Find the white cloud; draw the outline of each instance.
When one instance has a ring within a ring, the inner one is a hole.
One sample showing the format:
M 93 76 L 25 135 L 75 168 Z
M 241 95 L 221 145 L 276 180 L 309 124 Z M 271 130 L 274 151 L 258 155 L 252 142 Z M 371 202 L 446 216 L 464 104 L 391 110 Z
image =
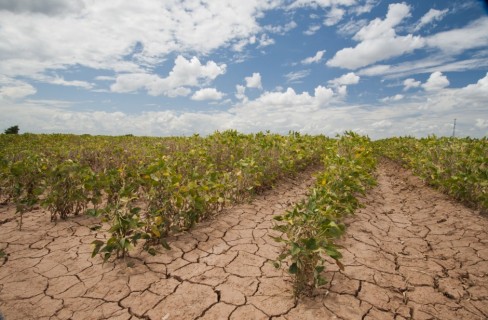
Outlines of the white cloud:
M 236 85 L 236 92 L 235 97 L 239 100 L 246 100 L 247 98 L 247 96 L 245 94 L 246 87 L 242 85 Z
M 424 73 L 431 73 L 436 71 L 447 72 L 459 72 L 469 70 L 478 70 L 481 68 L 488 66 L 488 58 L 482 54 L 477 58 L 458 60 L 451 56 L 441 55 L 430 56 L 426 58 L 417 60 L 403 62 L 396 65 L 376 65 L 362 69 L 358 73 L 359 75 L 372 76 L 377 76 L 382 75 L 388 78 L 393 78 L 404 77 L 415 74 Z
M 317 51 L 315 55 L 312 57 L 308 57 L 301 61 L 302 64 L 309 64 L 316 63 L 320 62 L 320 61 L 323 57 L 323 56 L 326 51 L 327 50 L 319 50 L 321 51 Z
M 290 130 L 313 134 L 326 134 L 332 136 L 347 130 L 354 130 L 362 134 L 367 134 L 374 139 L 389 136 L 425 136 L 432 134 L 449 136 L 452 132 L 452 122 L 455 117 L 459 121 L 456 130 L 457 136 L 465 136 L 480 137 L 487 134 L 488 105 L 488 74 L 476 82 L 459 89 L 445 88 L 437 91 L 419 92 L 419 97 L 424 95 L 425 99 L 401 99 L 393 103 L 386 102 L 381 106 L 343 104 L 340 97 L 329 88 L 319 86 L 315 88 L 313 95 L 306 92 L 299 93 L 290 88 L 283 92 L 264 92 L 257 99 L 238 102 L 236 106 L 226 111 L 215 111 L 211 113 L 167 111 L 149 112 L 130 114 L 118 111 L 112 112 L 88 112 L 78 111 L 75 105 L 71 107 L 62 101 L 38 101 L 34 100 L 8 101 L 0 104 L 0 127 L 9 127 L 13 122 L 30 132 L 59 132 L 105 134 L 117 135 L 131 133 L 139 135 L 191 135 L 195 133 L 209 134 L 217 130 L 235 129 L 242 132 L 270 131 L 285 134 Z
M 435 91 L 440 90 L 448 86 L 449 85 L 449 81 L 445 75 L 444 76 L 441 72 L 435 71 L 437 72 L 432 73 L 427 80 L 426 83 L 422 84 L 422 87 L 427 91 Z
M 356 4 L 356 0 L 297 0 L 290 4 L 288 8 L 290 9 L 294 9 L 302 7 L 320 7 L 343 6 L 351 6 L 355 4 Z
M 214 88 L 204 88 L 197 91 L 192 95 L 191 99 L 196 101 L 211 100 L 221 100 L 224 95 L 223 93 Z
M 370 12 L 378 3 L 378 0 L 367 0 L 364 5 L 355 6 L 351 7 L 350 11 L 355 14 L 358 15 L 359 15 Z
M 383 102 L 393 102 L 402 100 L 404 97 L 404 95 L 400 94 L 396 94 L 396 95 L 388 97 L 386 97 L 380 100 Z
M 416 88 L 420 86 L 421 84 L 421 82 L 416 80 L 412 78 L 408 78 L 403 81 L 404 89 L 402 90 L 406 91 L 410 89 L 411 88 Z
M 77 87 L 85 89 L 91 89 L 95 86 L 93 84 L 85 81 L 73 80 L 66 80 L 62 77 L 57 75 L 53 76 L 40 75 L 36 75 L 32 78 L 38 81 L 43 82 L 45 83 L 64 86 L 68 86 Z
M 232 111 L 238 114 L 245 113 L 254 115 L 256 118 L 263 117 L 264 114 L 274 114 L 284 112 L 296 112 L 298 113 L 317 110 L 322 107 L 326 107 L 329 102 L 334 98 L 334 93 L 330 88 L 326 88 L 322 86 L 317 86 L 314 90 L 314 95 L 311 95 L 307 92 L 298 93 L 293 89 L 289 87 L 283 92 L 265 92 L 254 100 L 249 100 L 247 103 L 239 104 L 230 111 Z M 265 116 L 269 119 L 269 115 Z
M 360 77 L 355 74 L 354 72 L 350 72 L 332 80 L 329 80 L 328 83 L 335 86 L 348 85 L 353 85 L 359 83 Z
M 338 26 L 337 30 L 338 34 L 342 35 L 343 36 L 349 36 L 355 34 L 362 28 L 368 24 L 368 21 L 365 19 L 361 19 L 359 20 L 351 20 Z
M 4 99 L 21 99 L 34 94 L 37 92 L 36 88 L 29 84 L 25 82 L 18 81 L 18 82 L 10 84 L 4 85 L 0 85 L 0 101 Z
M 271 45 L 275 43 L 274 39 L 270 38 L 267 34 L 262 34 L 262 35 L 258 40 L 259 43 L 258 48 L 266 47 L 267 46 Z
M 480 118 L 476 119 L 476 121 L 475 126 L 481 129 L 488 129 L 488 119 L 481 119 Z
M 337 24 L 337 23 L 341 21 L 345 13 L 345 10 L 337 7 L 333 7 L 326 15 L 326 19 L 324 21 L 324 25 L 329 26 L 333 26 Z
M 319 25 L 311 25 L 307 30 L 303 32 L 306 35 L 310 36 L 314 34 L 319 30 L 320 30 L 321 26 Z
M 113 92 L 133 92 L 144 88 L 152 96 L 165 95 L 171 97 L 188 95 L 191 91 L 187 86 L 197 86 L 207 84 L 219 76 L 226 72 L 226 64 L 217 65 L 214 61 L 209 61 L 204 65 L 194 56 L 190 61 L 181 56 L 177 56 L 174 66 L 166 78 L 162 78 L 155 74 L 141 73 L 131 73 L 118 75 L 114 84 L 110 87 Z
M 439 10 L 431 8 L 420 20 L 417 24 L 414 29 L 414 31 L 418 31 L 419 30 L 426 25 L 427 25 L 433 22 L 442 20 L 447 13 L 449 9 Z
M 245 76 L 246 87 L 249 88 L 253 88 L 262 89 L 261 77 L 260 73 L 253 73 L 252 76 L 246 77 Z
M 296 83 L 301 82 L 301 80 L 309 75 L 311 71 L 308 69 L 304 70 L 302 70 L 294 72 L 290 72 L 284 75 L 284 76 L 287 80 L 288 83 Z
M 290 22 L 284 25 L 280 25 L 276 26 L 268 25 L 264 26 L 263 29 L 271 33 L 280 34 L 278 35 L 283 35 L 290 31 L 291 30 L 297 27 L 299 25 L 294 21 L 290 21 Z
M 466 26 L 462 28 L 454 29 L 438 33 L 427 38 L 426 41 L 428 46 L 437 48 L 449 54 L 457 54 L 469 49 L 485 47 L 488 42 L 488 21 L 488 17 L 483 17 L 470 23 Z
M 488 72 L 487 72 L 484 78 L 479 79 L 477 83 L 468 85 L 460 90 L 461 94 L 470 100 L 474 99 L 479 100 L 486 100 L 488 96 Z
M 378 18 L 373 20 L 367 25 L 363 27 L 354 35 L 353 39 L 361 42 L 355 47 L 344 48 L 338 51 L 327 63 L 328 66 L 340 67 L 350 69 L 354 69 L 366 66 L 376 62 L 404 54 L 424 46 L 424 39 L 420 37 L 411 35 L 403 36 L 397 36 L 394 27 L 401 23 L 403 19 L 410 15 L 410 7 L 402 2 L 398 4 L 390 4 L 386 18 L 382 20 Z
M 280 5 L 274 0 L 257 0 L 224 2 L 218 1 L 209 1 L 202 3 L 187 1 L 170 0 L 162 2 L 157 0 L 149 0 L 138 3 L 127 1 L 118 2 L 42 0 L 4 0 L 0 4 L 4 10 L 0 10 L 0 73 L 12 76 L 30 76 L 50 70 L 62 70 L 77 65 L 89 68 L 111 70 L 117 72 L 144 73 L 147 66 L 155 66 L 160 64 L 170 52 L 190 52 L 197 55 L 206 54 L 218 48 L 230 45 L 240 40 L 249 38 L 260 33 L 262 29 L 257 20 L 267 11 Z M 262 46 L 273 42 L 267 36 L 263 36 L 260 40 Z
M 116 79 L 116 77 L 112 76 L 96 76 L 94 79 L 98 81 L 115 81 Z

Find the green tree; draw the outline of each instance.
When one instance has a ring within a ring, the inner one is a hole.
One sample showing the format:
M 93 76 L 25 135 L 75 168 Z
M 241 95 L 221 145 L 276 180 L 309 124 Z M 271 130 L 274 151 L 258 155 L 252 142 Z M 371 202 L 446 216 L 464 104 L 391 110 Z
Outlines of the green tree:
M 18 134 L 19 132 L 19 126 L 17 125 L 10 127 L 3 132 L 6 134 Z

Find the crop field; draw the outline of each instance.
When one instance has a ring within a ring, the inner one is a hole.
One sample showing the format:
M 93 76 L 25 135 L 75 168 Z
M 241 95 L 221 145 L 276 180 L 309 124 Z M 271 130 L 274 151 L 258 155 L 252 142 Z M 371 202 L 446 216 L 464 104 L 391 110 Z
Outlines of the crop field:
M 7 319 L 417 319 L 487 319 L 488 312 L 488 140 L 465 138 L 393 138 L 375 141 L 350 131 L 333 138 L 295 133 L 281 135 L 269 133 L 242 134 L 232 130 L 205 136 L 158 138 L 154 137 L 69 135 L 0 134 L 0 314 Z

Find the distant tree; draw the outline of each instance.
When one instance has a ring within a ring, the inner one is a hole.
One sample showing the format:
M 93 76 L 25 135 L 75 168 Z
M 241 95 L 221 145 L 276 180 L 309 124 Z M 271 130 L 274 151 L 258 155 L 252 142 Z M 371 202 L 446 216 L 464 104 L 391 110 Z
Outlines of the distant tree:
M 19 132 L 19 126 L 17 125 L 10 127 L 3 132 L 6 134 L 18 134 Z

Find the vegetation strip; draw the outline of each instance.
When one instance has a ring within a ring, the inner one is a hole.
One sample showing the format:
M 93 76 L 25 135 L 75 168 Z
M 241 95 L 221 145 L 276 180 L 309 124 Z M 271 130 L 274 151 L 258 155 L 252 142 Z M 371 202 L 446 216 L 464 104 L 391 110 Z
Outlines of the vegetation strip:
M 294 278 L 294 289 L 296 297 L 302 294 L 309 295 L 313 294 L 313 289 L 325 285 L 326 279 L 321 275 L 325 269 L 325 257 L 328 256 L 334 260 L 341 269 L 343 269 L 340 259 L 342 255 L 334 241 L 343 234 L 345 227 L 342 223 L 343 217 L 353 213 L 361 205 L 356 197 L 359 194 L 364 194 L 367 188 L 375 184 L 375 180 L 373 175 L 376 163 L 370 138 L 360 136 L 352 132 L 346 132 L 337 142 L 326 150 L 323 157 L 324 169 L 317 177 L 317 181 L 308 198 L 297 204 L 294 208 L 275 218 L 279 223 L 274 228 L 283 233 L 281 237 L 275 237 L 275 241 L 282 242 L 286 245 L 284 252 L 277 259 L 274 266 L 279 268 L 284 260 L 289 258 L 288 271 Z
M 0 197 L 3 201 L 15 203 L 22 227 L 22 215 L 40 204 L 50 211 L 52 221 L 83 213 L 99 216 L 110 225 L 109 230 L 111 237 L 106 241 L 96 240 L 93 254 L 102 253 L 105 261 L 114 254 L 121 258 L 141 239 L 146 240 L 146 248 L 151 255 L 157 253 L 152 244 L 161 244 L 168 247 L 164 239 L 170 233 L 188 229 L 206 217 L 219 211 L 226 205 L 244 200 L 257 191 L 270 187 L 275 180 L 286 175 L 292 175 L 313 163 L 319 163 L 326 146 L 333 141 L 323 136 L 313 136 L 291 133 L 287 136 L 265 133 L 244 135 L 231 130 L 203 138 L 197 135 L 190 137 L 156 138 L 140 137 L 105 137 L 62 135 L 1 135 L 0 142 L 3 152 L 0 157 Z
M 486 214 L 488 210 L 488 141 L 486 137 L 481 139 L 465 138 L 432 137 L 417 139 L 410 137 L 391 138 L 377 141 L 374 143 L 378 153 L 411 169 L 429 184 L 475 208 Z

